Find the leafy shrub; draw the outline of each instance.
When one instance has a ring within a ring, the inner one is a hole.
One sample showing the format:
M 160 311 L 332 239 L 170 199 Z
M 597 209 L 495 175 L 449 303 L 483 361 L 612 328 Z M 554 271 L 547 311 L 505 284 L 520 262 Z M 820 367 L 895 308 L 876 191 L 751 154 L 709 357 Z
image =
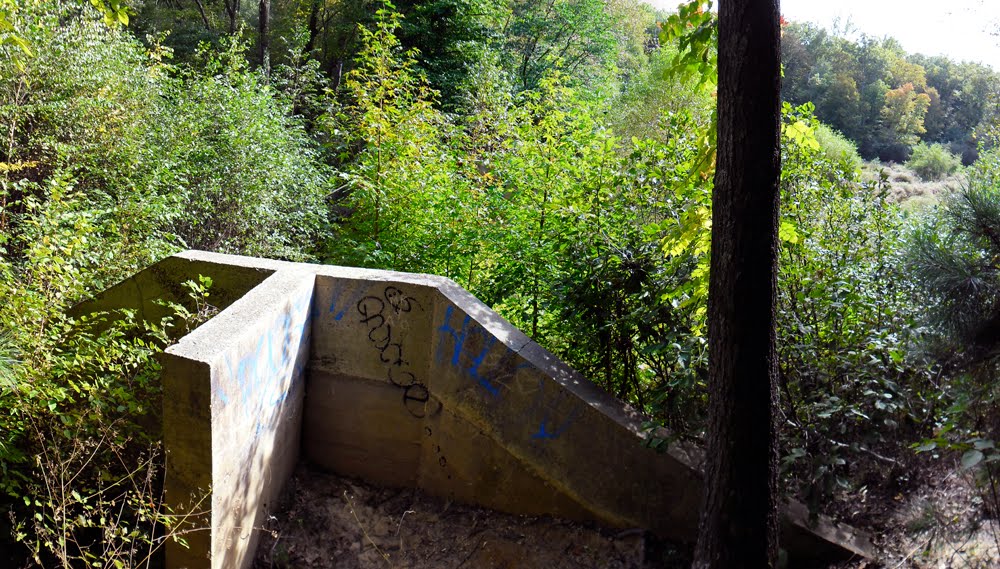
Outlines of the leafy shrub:
M 0 118 L 6 133 L 0 152 L 0 296 L 6 305 L 0 313 L 0 507 L 12 514 L 11 535 L 0 536 L 1 565 L 17 550 L 10 540 L 25 544 L 23 552 L 39 565 L 132 567 L 147 564 L 173 519 L 160 505 L 163 458 L 159 443 L 159 391 L 155 355 L 168 343 L 168 322 L 144 323 L 129 311 L 71 317 L 71 306 L 175 249 L 178 241 L 235 252 L 302 258 L 313 248 L 326 223 L 326 173 L 301 127 L 261 78 L 241 65 L 237 47 L 220 57 L 207 57 L 199 67 L 173 68 L 165 63 L 168 52 L 155 45 L 148 52 L 123 30 L 105 27 L 98 13 L 79 3 L 25 3 L 15 23 L 36 54 L 16 62 L 7 43 L 0 46 Z M 187 325 L 200 317 L 197 305 L 176 315 L 174 325 Z
M 298 121 L 288 116 L 291 111 L 258 74 L 246 68 L 239 43 L 228 42 L 227 51 L 211 56 L 205 51 L 198 66 L 173 67 L 167 64 L 170 52 L 154 43 L 149 51 L 123 30 L 107 28 L 96 11 L 73 4 L 40 2 L 23 11 L 25 38 L 39 50 L 27 65 L 20 66 L 11 58 L 0 58 L 0 121 L 9 126 L 7 141 L 0 149 L 0 161 L 6 165 L 0 183 L 0 232 L 14 236 L 24 228 L 17 221 L 33 197 L 44 200 L 47 185 L 58 176 L 72 179 L 74 188 L 88 197 L 104 228 L 115 233 L 123 250 L 114 252 L 122 259 L 105 263 L 109 267 L 125 267 L 125 258 L 139 266 L 163 255 L 179 242 L 197 248 L 299 258 L 314 245 L 325 228 L 328 173 Z
M 984 154 L 970 170 L 966 187 L 946 201 L 943 208 L 924 217 L 912 237 L 908 260 L 910 269 L 920 284 L 927 304 L 932 307 L 928 312 L 940 340 L 948 342 L 948 349 L 967 355 L 991 353 L 993 339 L 991 324 L 1000 295 L 1000 281 L 997 277 L 1000 243 L 996 235 L 996 227 L 1000 226 L 1000 157 L 995 150 Z
M 668 44 L 650 54 L 650 63 L 624 86 L 623 90 L 609 105 L 607 122 L 617 135 L 627 139 L 631 138 L 664 140 L 675 133 L 670 131 L 669 116 L 675 114 L 688 114 L 694 116 L 696 124 L 708 125 L 714 103 L 710 86 L 699 85 L 699 77 L 675 70 L 677 53 L 674 45 Z
M 911 302 L 897 259 L 902 246 L 902 215 L 888 200 L 888 187 L 884 180 L 862 184 L 859 171 L 847 162 L 828 159 L 812 135 L 818 125 L 807 108 L 786 109 L 783 148 L 781 249 L 779 255 L 778 310 L 778 350 L 782 413 L 785 422 L 783 467 L 797 480 L 803 497 L 815 509 L 836 490 L 846 488 L 862 474 L 854 468 L 859 453 L 892 464 L 897 438 L 915 436 L 906 429 L 910 417 L 922 414 L 924 406 L 918 395 L 928 380 L 925 363 L 911 351 L 918 335 L 917 310 Z M 884 478 L 892 471 L 882 469 L 876 474 Z
M 326 231 L 327 172 L 298 120 L 290 117 L 291 108 L 282 104 L 260 74 L 246 68 L 242 45 L 232 40 L 220 55 L 204 51 L 202 66 L 181 68 L 176 77 L 161 79 L 157 121 L 151 128 L 151 138 L 142 159 L 149 165 L 142 182 L 148 193 L 168 203 L 171 211 L 168 229 L 190 247 L 223 252 L 302 259 Z
M 152 122 L 157 102 L 155 78 L 160 69 L 133 37 L 107 27 L 96 11 L 76 4 L 41 2 L 23 6 L 19 31 L 33 47 L 33 54 L 21 67 L 11 55 L 12 46 L 0 45 L 0 119 L 8 134 L 0 149 L 0 255 L 16 263 L 23 259 L 28 241 L 22 238 L 53 192 L 80 194 L 67 218 L 100 227 L 97 235 L 117 243 L 108 249 L 92 248 L 80 253 L 93 259 L 93 281 L 112 282 L 127 272 L 167 253 L 170 247 L 155 229 L 162 226 L 165 214 L 160 200 L 148 199 L 134 178 L 143 165 L 137 158 L 143 154 L 146 126 Z
M 815 130 L 814 135 L 822 150 L 825 157 L 830 161 L 834 163 L 846 162 L 850 169 L 859 169 L 862 164 L 862 160 L 854 143 L 839 132 L 835 130 L 823 123 L 819 123 Z
M 917 285 L 914 291 L 915 301 L 926 307 L 924 323 L 928 326 L 923 347 L 940 362 L 946 379 L 938 383 L 933 394 L 933 435 L 914 447 L 919 452 L 953 449 L 962 452 L 962 467 L 976 468 L 992 490 L 985 497 L 995 508 L 998 504 L 995 489 L 1000 477 L 995 461 L 1000 459 L 994 441 L 1000 440 L 1000 393 L 997 380 L 1000 373 L 1000 340 L 997 308 L 1000 303 L 1000 240 L 996 231 L 1000 224 L 1000 153 L 991 149 L 969 168 L 967 185 L 937 208 L 924 212 L 910 238 L 907 267 Z
M 334 196 L 343 212 L 336 237 L 328 242 L 327 256 L 337 262 L 403 270 L 429 271 L 452 277 L 462 265 L 467 249 L 457 242 L 463 226 L 474 227 L 465 216 L 470 212 L 462 162 L 449 138 L 458 133 L 445 115 L 433 107 L 437 95 L 416 70 L 415 52 L 403 50 L 395 34 L 400 23 L 399 14 L 385 8 L 379 9 L 373 29 L 361 29 L 361 49 L 354 69 L 344 78 L 345 102 L 321 119 L 340 152 L 340 159 L 345 162 L 339 175 L 344 183 Z
M 101 218 L 88 208 L 85 198 L 64 179 L 51 184 L 44 201 L 29 197 L 23 231 L 10 243 L 21 252 L 16 261 L 0 256 L 0 296 L 7 304 L 0 318 L 0 501 L 12 514 L 14 535 L 37 564 L 67 567 L 105 563 L 131 567 L 146 563 L 173 519 L 160 507 L 160 481 L 163 459 L 158 440 L 159 386 L 155 356 L 167 343 L 166 323 L 140 323 L 132 312 L 102 313 L 74 317 L 67 311 L 93 290 L 105 249 L 114 249 L 115 239 L 102 229 Z
M 961 165 L 961 159 L 949 151 L 944 145 L 936 143 L 932 144 L 918 143 L 913 149 L 907 165 L 925 180 L 938 180 L 955 172 Z

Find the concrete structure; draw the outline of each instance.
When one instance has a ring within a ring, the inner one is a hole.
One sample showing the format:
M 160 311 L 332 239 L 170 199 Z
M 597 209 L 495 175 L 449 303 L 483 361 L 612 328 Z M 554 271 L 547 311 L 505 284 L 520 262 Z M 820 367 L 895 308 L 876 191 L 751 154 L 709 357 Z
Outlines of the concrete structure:
M 383 484 L 418 487 L 427 492 L 512 513 L 547 514 L 627 528 L 642 527 L 673 539 L 694 540 L 702 487 L 697 451 L 677 447 L 661 454 L 642 446 L 641 417 L 563 364 L 453 282 L 433 276 L 279 262 L 190 251 L 167 259 L 107 292 L 95 305 L 105 307 L 125 304 L 152 314 L 151 301 L 159 296 L 180 298 L 179 284 L 200 274 L 210 276 L 223 311 L 168 349 L 163 359 L 164 437 L 167 453 L 167 499 L 176 512 L 186 513 L 187 549 L 171 543 L 167 555 L 168 568 L 242 568 L 250 566 L 260 527 L 300 456 L 334 472 Z M 793 563 L 820 557 L 867 556 L 870 546 L 856 531 L 820 520 L 811 526 L 801 505 L 791 504 L 784 515 L 783 544 Z

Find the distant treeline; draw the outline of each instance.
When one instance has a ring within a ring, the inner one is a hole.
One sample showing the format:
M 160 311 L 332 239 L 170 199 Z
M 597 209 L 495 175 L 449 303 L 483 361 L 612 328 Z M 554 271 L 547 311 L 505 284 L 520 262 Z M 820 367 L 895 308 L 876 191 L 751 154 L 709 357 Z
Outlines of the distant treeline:
M 782 50 L 784 69 L 783 97 L 792 104 L 815 103 L 817 116 L 855 142 L 863 158 L 904 162 L 917 142 L 945 144 L 967 164 L 975 161 L 985 125 L 995 116 L 1000 85 L 1000 75 L 987 66 L 975 63 L 957 63 L 946 57 L 907 54 L 896 39 L 862 35 L 855 41 L 809 24 L 791 23 L 783 27 Z

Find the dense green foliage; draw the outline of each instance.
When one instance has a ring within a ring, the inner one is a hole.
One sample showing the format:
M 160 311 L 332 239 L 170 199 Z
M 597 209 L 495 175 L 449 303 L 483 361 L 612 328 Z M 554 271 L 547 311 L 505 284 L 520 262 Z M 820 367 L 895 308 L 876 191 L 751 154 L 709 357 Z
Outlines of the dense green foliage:
M 917 173 L 923 180 L 937 180 L 954 173 L 961 165 L 960 158 L 947 150 L 943 145 L 935 143 L 928 145 L 924 143 L 919 143 L 913 149 L 912 154 L 907 162 L 907 166 Z
M 67 566 L 111 561 L 137 567 L 156 549 L 169 519 L 159 506 L 162 457 L 159 452 L 157 366 L 152 357 L 166 345 L 168 322 L 141 323 L 130 314 L 71 314 L 70 307 L 121 278 L 187 244 L 223 250 L 296 258 L 308 257 L 326 223 L 328 173 L 297 120 L 287 116 L 287 104 L 245 65 L 238 43 L 222 54 L 207 54 L 201 67 L 168 64 L 169 51 L 156 45 L 147 49 L 121 28 L 108 28 L 99 14 L 81 6 L 39 2 L 19 12 L 18 34 L 32 47 L 32 57 L 9 58 L 18 45 L 0 47 L 0 115 L 5 139 L 0 149 L 0 295 L 5 305 L 0 317 L 0 464 L 2 501 L 15 517 L 3 516 L 4 542 L 16 538 L 37 564 Z M 6 543 L 3 555 L 15 555 L 16 548 Z
M 930 418 L 936 426 L 932 435 L 914 447 L 923 452 L 956 449 L 962 452 L 962 468 L 978 467 L 986 488 L 995 488 L 1000 481 L 996 461 L 1000 458 L 994 441 L 1000 440 L 1000 411 L 997 388 L 998 367 L 1000 282 L 997 277 L 1000 251 L 997 229 L 1000 225 L 1000 156 L 995 149 L 983 155 L 970 169 L 967 185 L 939 209 L 926 213 L 912 231 L 906 260 L 912 273 L 919 278 L 919 301 L 930 308 L 927 319 L 929 327 L 925 348 L 944 364 L 947 373 L 928 396 L 933 399 Z M 993 508 L 1000 504 L 995 493 L 989 491 L 986 495 Z
M 974 161 L 977 154 L 977 130 L 988 128 L 1000 85 L 1000 74 L 980 64 L 954 62 L 944 57 L 928 57 L 906 54 L 897 41 L 891 38 L 878 39 L 867 36 L 852 40 L 810 25 L 792 23 L 783 28 L 782 51 L 784 69 L 783 96 L 792 103 L 814 102 L 817 116 L 855 142 L 863 157 L 901 162 L 907 159 L 914 145 L 921 141 L 946 145 L 949 151 L 960 156 L 966 165 Z
M 632 0 L 437 0 L 432 2 L 274 1 L 270 66 L 259 65 L 256 7 L 229 0 L 143 4 L 131 13 L 133 31 L 104 23 L 109 11 L 44 0 L 0 13 L 19 41 L 0 41 L 0 299 L 0 505 L 13 513 L 13 526 L 0 528 L 41 565 L 74 566 L 99 559 L 140 567 L 172 523 L 159 504 L 156 354 L 177 330 L 206 316 L 206 283 L 192 284 L 190 303 L 168 322 L 140 322 L 130 313 L 78 315 L 71 308 L 117 280 L 182 247 L 439 274 L 455 280 L 573 366 L 680 438 L 700 440 L 704 433 L 707 298 L 715 140 L 715 18 L 702 2 L 690 2 L 656 28 L 652 10 Z M 989 142 L 998 128 L 989 104 L 997 75 L 979 66 L 908 56 L 892 40 L 854 42 L 794 23 L 784 28 L 786 104 L 782 114 L 783 175 L 778 320 L 783 465 L 790 489 L 818 509 L 845 487 L 889 483 L 908 455 L 907 443 L 924 439 L 970 452 L 993 436 L 976 405 L 994 402 L 995 346 L 983 344 L 996 310 L 997 153 L 989 149 L 971 168 L 970 188 L 938 214 L 910 221 L 888 199 L 887 180 L 865 182 L 859 171 L 862 156 L 904 160 L 924 178 L 948 175 L 977 156 L 973 132 Z M 964 345 L 960 361 L 939 356 Z

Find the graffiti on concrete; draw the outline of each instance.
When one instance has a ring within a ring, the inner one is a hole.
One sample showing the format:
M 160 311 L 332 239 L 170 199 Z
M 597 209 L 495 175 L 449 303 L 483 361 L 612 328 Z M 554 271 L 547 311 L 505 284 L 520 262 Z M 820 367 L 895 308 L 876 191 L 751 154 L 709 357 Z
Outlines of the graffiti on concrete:
M 227 372 L 228 381 L 216 386 L 216 396 L 224 409 L 235 401 L 247 421 L 253 423 L 254 432 L 259 435 L 273 419 L 275 412 L 295 390 L 300 389 L 307 360 L 311 329 L 311 293 L 299 298 L 268 324 L 252 348 L 241 345 L 228 351 L 224 360 L 224 368 Z
M 352 283 L 357 284 L 357 281 L 341 279 L 332 279 L 331 297 L 328 305 L 326 305 L 326 312 L 333 316 L 334 321 L 340 322 L 357 304 L 359 300 L 367 295 L 366 288 L 361 286 L 348 286 Z M 315 308 L 314 315 L 318 317 L 323 307 L 317 304 Z
M 367 328 L 367 338 L 378 353 L 379 361 L 386 366 L 386 373 L 388 382 L 403 391 L 402 400 L 404 406 L 413 417 L 422 418 L 426 413 L 425 405 L 430 399 L 430 392 L 425 383 L 418 380 L 405 356 L 405 348 L 398 336 L 393 334 L 393 321 L 401 315 L 417 310 L 423 311 L 423 307 L 418 300 L 408 295 L 401 289 L 392 285 L 384 287 L 381 295 L 367 295 L 356 302 L 356 309 L 360 318 L 359 322 Z
M 566 432 L 575 421 L 583 408 L 578 402 L 562 420 L 553 420 L 552 400 L 558 398 L 546 397 L 545 380 L 539 377 L 538 386 L 533 403 L 529 409 L 529 413 L 538 423 L 538 429 L 530 437 L 536 440 L 549 440 L 556 439 Z
M 494 399 L 499 399 L 503 391 L 515 383 L 521 370 L 536 370 L 535 366 L 519 355 L 517 350 L 512 349 L 503 343 L 467 314 L 457 323 L 454 306 L 450 305 L 446 309 L 443 324 L 438 327 L 438 343 L 435 355 L 438 365 L 451 365 L 485 391 Z M 561 419 L 556 417 L 555 407 L 559 400 L 557 396 L 547 395 L 545 387 L 547 380 L 539 378 L 532 403 L 526 411 L 526 419 L 538 427 L 530 438 L 542 441 L 557 439 L 565 433 L 575 421 L 581 409 L 578 404 Z
M 438 328 L 439 340 L 436 356 L 438 364 L 448 363 L 457 368 L 492 396 L 499 397 L 501 389 L 506 381 L 512 379 L 518 370 L 532 365 L 517 357 L 516 352 L 498 341 L 495 337 L 469 316 L 465 315 L 458 329 L 452 324 L 455 306 L 449 305 L 446 309 L 444 323 Z M 494 365 L 483 366 L 495 348 L 501 348 L 502 352 Z M 449 339 L 451 344 L 450 358 L 446 345 Z

